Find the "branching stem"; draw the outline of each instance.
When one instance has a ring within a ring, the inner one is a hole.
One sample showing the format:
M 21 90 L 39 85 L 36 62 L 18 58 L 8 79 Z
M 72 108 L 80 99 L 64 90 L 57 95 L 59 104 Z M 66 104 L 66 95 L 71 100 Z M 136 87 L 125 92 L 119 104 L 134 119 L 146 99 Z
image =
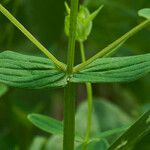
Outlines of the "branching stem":
M 115 41 L 102 50 L 92 57 L 86 61 L 74 67 L 74 73 L 79 71 L 83 69 L 86 66 L 91 63 L 95 60 L 99 58 L 103 57 L 107 54 L 111 52 L 111 50 L 112 50 L 122 43 L 123 42 L 124 42 L 134 35 L 135 34 L 141 30 L 146 26 L 149 24 L 150 24 L 150 20 L 147 20 L 143 22 L 135 27 L 131 30 Z
M 54 57 L 39 41 L 23 26 L 9 11 L 0 4 L 0 10 L 4 16 L 5 15 L 20 31 L 35 45 L 37 46 L 35 47 L 37 47 L 52 61 L 53 61 L 54 64 L 60 69 L 64 71 L 66 70 L 66 66 L 61 62 Z

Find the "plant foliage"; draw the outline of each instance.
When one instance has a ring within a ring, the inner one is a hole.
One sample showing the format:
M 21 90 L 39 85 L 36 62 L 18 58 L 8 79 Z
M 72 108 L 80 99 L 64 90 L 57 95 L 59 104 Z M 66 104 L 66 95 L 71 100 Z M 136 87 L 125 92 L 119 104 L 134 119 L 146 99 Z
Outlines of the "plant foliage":
M 36 89 L 52 87 L 56 87 L 65 86 L 66 84 L 66 82 L 65 73 L 59 71 L 52 62 L 48 59 L 40 57 L 34 56 L 30 56 L 21 54 L 14 52 L 9 51 L 5 51 L 1 53 L 0 54 L 0 82 L 4 83 L 10 86 L 24 88 Z
M 71 82 L 90 82 L 94 83 L 99 82 L 109 82 L 107 83 L 114 82 L 127 82 L 135 80 L 141 77 L 150 72 L 150 54 L 143 54 L 143 55 L 124 57 L 105 58 L 101 58 L 96 60 L 87 66 L 82 70 L 74 74 L 72 78 L 71 77 Z
M 37 114 L 31 114 L 27 117 L 35 126 L 49 133 L 56 135 L 60 138 L 64 133 L 64 149 L 67 150 L 73 149 L 74 145 L 74 135 L 77 142 L 78 142 L 76 146 L 78 150 L 82 149 L 82 146 L 86 144 L 88 150 L 94 150 L 100 148 L 103 150 L 118 150 L 122 149 L 127 150 L 132 148 L 134 144 L 150 132 L 150 110 L 146 113 L 137 121 L 122 135 L 108 148 L 109 144 L 107 140 L 107 136 L 124 131 L 127 128 L 121 128 L 111 129 L 93 136 L 90 140 L 85 142 L 82 136 L 74 133 L 74 113 L 75 115 L 74 106 L 74 83 L 100 83 L 104 82 L 107 83 L 128 82 L 136 80 L 150 72 L 150 53 L 135 56 L 117 57 L 107 58 L 118 50 L 125 42 L 129 38 L 142 29 L 150 23 L 150 8 L 144 8 L 138 12 L 139 16 L 144 17 L 146 20 L 125 34 L 120 38 L 86 61 L 74 67 L 74 61 L 75 41 L 81 42 L 80 44 L 86 40 L 91 32 L 93 19 L 97 16 L 103 6 L 100 7 L 92 13 L 84 6 L 81 5 L 78 12 L 78 0 L 71 0 L 71 10 L 66 2 L 67 15 L 65 19 L 65 31 L 67 36 L 69 36 L 68 57 L 67 66 L 55 58 L 32 34 L 7 10 L 0 4 L 0 10 L 23 34 L 45 54 L 48 58 L 39 57 L 20 54 L 15 52 L 7 51 L 0 53 L 0 82 L 12 87 L 36 89 L 40 89 L 54 87 L 65 87 L 65 110 L 64 123 L 49 117 Z M 38 148 L 41 149 L 46 140 L 44 137 L 39 137 L 33 143 L 33 149 L 35 149 L 36 143 L 39 142 Z M 7 91 L 7 86 L 0 85 L 0 97 Z M 116 110 L 113 117 L 116 118 L 116 112 L 122 112 L 118 109 L 111 109 Z M 108 105 L 110 109 L 114 105 Z M 102 107 L 106 112 L 105 107 Z

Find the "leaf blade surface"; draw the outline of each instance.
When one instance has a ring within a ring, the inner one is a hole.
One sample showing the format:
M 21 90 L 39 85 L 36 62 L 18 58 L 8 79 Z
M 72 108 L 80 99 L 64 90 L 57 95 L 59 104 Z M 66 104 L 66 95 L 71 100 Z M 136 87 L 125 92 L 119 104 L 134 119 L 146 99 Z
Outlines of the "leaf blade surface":
M 84 69 L 74 74 L 72 78 L 71 77 L 71 82 L 77 82 L 75 83 L 82 82 L 89 82 L 93 83 L 104 82 L 108 83 L 119 82 L 127 82 L 136 80 L 150 72 L 150 55 L 149 53 L 147 54 L 140 55 L 134 56 L 123 57 L 105 58 L 101 58 L 96 60 L 92 63 L 90 64 Z
M 1 53 L 0 54 L 0 82 L 1 82 L 13 87 L 25 88 L 36 89 L 52 87 L 57 87 L 64 86 L 67 84 L 66 80 L 65 73 L 57 69 L 56 68 L 54 64 L 48 59 L 42 57 L 32 56 L 25 55 L 14 52 L 9 51 L 5 51 Z

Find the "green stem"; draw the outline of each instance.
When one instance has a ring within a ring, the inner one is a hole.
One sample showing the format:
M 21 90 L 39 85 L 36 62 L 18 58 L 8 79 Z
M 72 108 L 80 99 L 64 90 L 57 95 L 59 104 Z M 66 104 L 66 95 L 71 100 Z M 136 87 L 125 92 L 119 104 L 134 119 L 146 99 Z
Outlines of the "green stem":
M 20 30 L 27 38 L 41 50 L 50 60 L 52 60 L 55 65 L 60 69 L 64 71 L 66 70 L 66 69 L 65 65 L 54 57 L 41 43 L 27 30 L 14 16 L 6 9 L 0 4 L 0 10 L 3 14 L 4 15 Z
M 76 35 L 77 14 L 78 12 L 78 0 L 71 0 L 70 24 L 69 35 L 68 53 L 67 67 L 68 83 L 66 87 L 65 86 L 64 96 L 65 94 L 64 109 L 64 129 L 63 146 L 63 150 L 74 150 L 74 145 L 75 127 L 75 86 L 74 84 L 69 82 L 69 77 L 72 73 L 73 72 L 74 60 L 75 47 Z
M 143 28 L 149 24 L 150 24 L 150 20 L 147 20 L 143 22 L 135 27 L 131 30 L 115 41 L 109 45 L 101 51 L 99 52 L 95 55 L 86 61 L 74 67 L 74 72 L 77 72 L 81 70 L 86 66 L 95 60 L 101 57 L 103 57 L 109 53 L 111 52 L 111 50 L 115 48 L 123 42 L 124 42 L 134 35 L 136 33 L 143 29 Z
M 63 144 L 63 150 L 74 150 L 74 144 L 75 128 L 75 88 L 74 84 L 70 83 L 67 83 L 69 84 L 65 87 L 64 94 L 65 92 L 64 98 L 65 96 L 64 107 L 64 127 Z
M 71 7 L 70 22 L 69 37 L 68 52 L 68 57 L 67 66 L 67 70 L 69 74 L 72 73 L 74 64 L 74 56 L 75 48 L 76 32 L 76 25 L 77 21 L 78 5 L 78 0 L 71 0 Z
M 82 149 L 82 150 L 86 150 L 87 148 L 87 143 L 89 142 L 91 130 L 91 126 L 92 114 L 93 103 L 92 88 L 92 84 L 90 83 L 86 83 L 87 96 L 88 104 L 87 120 L 87 124 L 85 137 L 84 142 Z M 85 56 L 85 52 L 83 42 L 80 42 L 80 47 L 82 62 L 85 62 L 86 60 Z

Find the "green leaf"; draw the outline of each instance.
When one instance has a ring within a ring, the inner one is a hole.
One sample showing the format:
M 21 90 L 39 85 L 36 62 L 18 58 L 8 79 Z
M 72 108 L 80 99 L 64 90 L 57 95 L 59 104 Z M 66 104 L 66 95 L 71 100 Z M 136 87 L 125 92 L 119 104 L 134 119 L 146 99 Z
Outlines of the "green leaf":
M 116 53 L 119 47 L 131 37 L 138 32 L 148 25 L 150 24 L 150 20 L 145 20 L 145 21 L 138 25 L 132 29 L 116 40 L 103 49 L 93 56 L 82 63 L 78 65 L 73 68 L 73 72 L 78 72 L 80 71 L 93 62 L 97 59 L 109 56 L 110 55 L 115 52 Z
M 149 111 L 145 113 L 142 117 L 133 124 L 125 133 L 112 144 L 108 150 L 128 150 L 128 149 L 133 147 L 134 145 L 135 144 L 140 140 L 146 135 L 150 132 L 150 109 Z
M 103 7 L 103 5 L 100 6 L 100 7 L 91 14 L 87 17 L 89 18 L 86 18 L 85 23 L 87 23 L 92 22 L 99 13 Z
M 81 42 L 85 41 L 88 37 L 91 32 L 92 28 L 92 22 L 94 19 L 98 14 L 103 7 L 104 6 L 100 6 L 96 11 L 94 11 L 91 15 L 89 11 L 85 6 L 81 5 L 78 13 L 77 20 L 77 24 L 76 39 L 77 40 Z M 67 4 L 66 2 L 65 4 L 68 15 L 65 18 L 65 32 L 67 36 L 69 36 L 69 32 L 70 16 L 70 9 L 68 5 Z
M 2 84 L 0 84 L 0 97 L 1 97 L 8 91 L 8 87 L 6 85 Z
M 5 52 L 0 53 L 0 82 L 1 82 L 13 87 L 28 88 L 37 89 L 42 88 L 55 87 L 64 86 L 67 84 L 66 80 L 65 73 L 58 70 L 56 68 L 52 62 L 48 59 L 40 57 L 32 56 L 25 55 L 14 52 L 9 51 L 5 51 Z
M 62 137 L 63 133 L 63 124 L 62 122 L 57 120 L 50 117 L 44 116 L 46 115 L 34 114 L 30 114 L 29 113 L 28 118 L 35 126 L 44 131 L 49 133 L 57 135 L 61 135 Z M 76 134 L 75 135 L 75 140 L 78 141 L 83 141 L 83 139 L 80 135 Z
M 142 9 L 138 11 L 138 15 L 147 19 L 150 19 L 150 8 L 145 8 L 143 9 Z
M 42 150 L 43 147 L 45 142 L 46 142 L 47 139 L 46 138 L 41 136 L 38 136 L 34 138 L 29 149 L 30 150 Z
M 29 116 L 28 114 L 28 119 L 37 127 L 47 132 L 52 134 L 63 135 L 63 126 L 62 122 L 61 122 L 57 120 L 43 115 L 35 114 L 30 114 Z
M 70 80 L 72 82 L 89 82 L 93 83 L 102 82 L 110 83 L 115 82 L 127 82 L 135 80 L 145 75 L 150 72 L 150 53 L 141 55 L 124 57 L 104 58 L 101 58 L 96 60 L 92 63 L 90 64 L 82 70 L 74 74 Z

